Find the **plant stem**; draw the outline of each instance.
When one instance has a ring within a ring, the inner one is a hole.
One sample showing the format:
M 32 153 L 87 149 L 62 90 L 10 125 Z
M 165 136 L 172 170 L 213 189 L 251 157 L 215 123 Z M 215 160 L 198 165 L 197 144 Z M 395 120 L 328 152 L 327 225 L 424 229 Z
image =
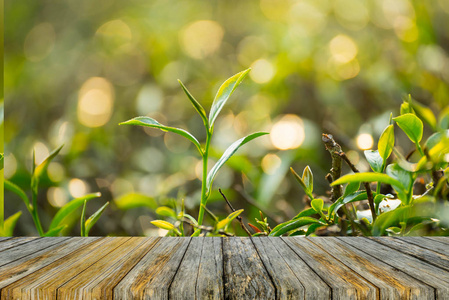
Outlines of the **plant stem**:
M 416 143 L 416 146 L 421 156 L 424 157 L 425 155 L 425 154 L 419 143 Z
M 326 150 L 328 150 L 331 156 L 332 160 L 332 167 L 330 171 L 332 182 L 338 179 L 341 175 L 341 158 L 339 154 L 342 150 L 340 145 L 336 143 L 331 134 L 322 134 L 322 140 L 325 145 Z M 332 187 L 332 192 L 331 201 L 334 202 L 340 198 L 342 194 L 342 185 L 336 185 Z
M 237 220 L 239 221 L 242 228 L 247 234 L 247 235 L 251 237 L 252 235 L 250 231 L 248 230 L 244 224 L 243 220 L 241 216 L 236 216 Z M 219 191 L 222 196 L 230 208 L 231 208 L 232 212 L 234 212 L 236 211 L 228 200 L 227 198 L 221 190 L 220 188 Z
M 204 214 L 208 196 L 207 186 L 207 182 L 208 162 L 208 155 L 211 136 L 211 132 L 209 130 L 207 131 L 206 142 L 204 152 L 202 156 L 203 162 L 202 179 L 201 200 L 198 219 L 198 225 L 201 226 L 203 221 Z
M 30 211 L 34 222 L 40 236 L 44 236 L 44 232 L 38 215 L 37 206 L 37 196 L 33 191 L 32 194 L 32 200 L 33 206 Z

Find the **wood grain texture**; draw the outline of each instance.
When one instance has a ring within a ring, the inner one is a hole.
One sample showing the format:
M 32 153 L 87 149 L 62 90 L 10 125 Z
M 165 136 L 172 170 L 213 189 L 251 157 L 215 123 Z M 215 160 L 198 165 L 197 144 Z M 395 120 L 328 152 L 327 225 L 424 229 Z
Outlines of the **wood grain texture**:
M 439 236 L 437 237 L 425 237 L 423 238 L 429 239 L 433 241 L 437 241 L 437 242 L 445 244 L 449 244 L 449 237 L 443 237 Z
M 274 237 L 261 237 L 257 238 L 251 238 L 261 258 L 275 285 L 278 299 L 329 299 L 331 291 L 329 287 L 308 265 L 304 263 L 292 249 L 284 242 L 278 238 Z
M 449 245 L 441 242 L 443 240 L 435 240 L 429 239 L 425 237 L 398 237 L 397 239 L 404 241 L 405 243 L 418 245 L 419 246 L 444 255 L 449 257 Z M 449 237 L 445 239 L 449 241 Z
M 394 268 L 349 245 L 342 242 L 342 241 L 332 237 L 328 237 L 324 239 L 319 237 L 308 239 L 313 243 L 323 249 L 327 249 L 327 252 L 355 272 L 373 284 L 379 289 L 380 299 L 384 300 L 389 299 L 435 299 L 435 294 L 433 288 Z
M 81 249 L 75 253 L 72 253 L 52 263 L 13 283 L 5 288 L 13 298 L 28 299 L 56 299 L 56 291 L 60 286 L 74 277 L 122 243 L 129 238 L 102 238 L 97 242 L 91 243 Z
M 445 255 L 439 253 L 419 246 L 413 243 L 408 242 L 406 241 L 411 239 L 403 240 L 399 238 L 387 237 L 381 238 L 372 238 L 373 240 L 403 253 L 408 254 L 442 269 L 449 271 L 449 257 Z
M 0 252 L 0 300 L 14 299 L 249 299 L 449 299 L 448 238 L 412 237 L 389 238 L 337 237 L 259 237 L 255 238 L 241 237 L 152 238 L 134 237 L 113 237 L 99 238 L 64 237 L 60 238 L 8 238 L 0 241 L 4 248 Z
M 226 237 L 223 240 L 224 281 L 224 294 L 226 299 L 241 299 L 242 295 L 250 299 L 275 299 L 276 293 L 275 288 L 257 252 L 252 243 L 250 238 L 240 237 L 234 237 L 230 238 Z
M 186 250 L 190 242 L 190 238 L 181 238 L 172 237 L 159 240 L 156 244 L 122 280 L 113 290 L 114 296 L 118 299 L 168 299 L 169 291 L 170 286 L 184 256 Z
M 449 272 L 424 262 L 419 259 L 392 249 L 373 240 L 368 238 L 359 238 L 355 239 L 349 238 L 337 238 L 342 241 L 376 258 L 393 267 L 398 269 L 407 274 L 419 280 L 436 289 L 437 295 L 437 299 L 449 299 Z
M 36 237 L 16 237 L 12 238 L 7 238 L 0 242 L 0 251 L 4 251 L 11 248 L 18 246 L 18 245 L 26 243 L 32 240 L 36 239 Z
M 283 239 L 299 257 L 323 279 L 332 289 L 332 299 L 377 299 L 378 295 L 378 289 L 372 284 L 362 277 L 355 273 L 349 268 L 331 256 L 324 250 L 312 243 L 307 238 L 299 237 L 289 237 Z
M 223 299 L 223 263 L 221 241 L 220 237 L 206 237 L 198 239 L 192 239 L 187 250 L 177 273 L 170 287 L 170 299 Z
M 59 299 L 108 299 L 112 298 L 112 289 L 137 263 L 152 247 L 157 242 L 158 238 L 130 238 L 86 269 L 59 287 L 57 293 Z
M 9 263 L 36 252 L 62 242 L 68 239 L 68 237 L 57 237 L 53 238 L 42 238 L 36 239 L 24 244 L 19 245 L 10 249 L 11 250 L 0 252 L 0 267 Z
M 7 290 L 1 290 L 8 285 L 42 268 L 67 255 L 68 254 L 76 251 L 88 244 L 93 243 L 99 240 L 99 238 L 78 238 L 67 239 L 59 243 L 34 253 L 12 262 L 0 268 L 0 291 L 3 300 L 5 299 L 3 293 L 7 293 Z
M 196 299 L 224 299 L 223 288 L 223 261 L 222 242 L 222 238 L 218 237 L 205 237 L 201 259 L 198 271 L 198 276 L 196 286 Z
M 202 256 L 204 240 L 204 238 L 199 239 L 193 239 L 190 243 L 188 248 L 185 254 L 185 257 L 182 261 L 170 287 L 170 299 L 179 299 L 181 300 L 186 298 L 191 299 L 195 299 L 196 295 L 196 287 L 197 281 L 198 271 Z

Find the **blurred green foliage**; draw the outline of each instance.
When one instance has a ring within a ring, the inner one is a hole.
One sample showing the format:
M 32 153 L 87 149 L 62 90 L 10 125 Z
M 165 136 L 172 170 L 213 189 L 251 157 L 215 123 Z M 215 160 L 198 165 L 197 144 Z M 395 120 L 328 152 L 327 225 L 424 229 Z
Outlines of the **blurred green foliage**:
M 220 115 L 210 153 L 215 162 L 233 141 L 254 131 L 262 130 L 274 133 L 240 149 L 237 157 L 232 157 L 216 178 L 215 185 L 222 188 L 236 209 L 245 208 L 244 216 L 252 220 L 263 210 L 272 226 L 294 217 L 303 206 L 303 194 L 292 175 L 286 176 L 290 167 L 301 170 L 308 164 L 314 171 L 314 192 L 324 196 L 328 184 L 323 180 L 331 162 L 320 141 L 321 132 L 332 133 L 361 172 L 370 169 L 360 150 L 370 149 L 383 131 L 392 111 L 398 116 L 402 96 L 409 93 L 419 102 L 435 110 L 447 111 L 449 101 L 449 5 L 447 1 L 301 0 L 200 1 L 84 0 L 38 1 L 24 0 L 5 3 L 5 167 L 5 177 L 25 189 L 30 186 L 33 148 L 38 165 L 53 149 L 64 143 L 64 147 L 41 179 L 38 201 L 43 227 L 48 227 L 57 210 L 70 199 L 100 190 L 103 199 L 87 207 L 86 215 L 91 215 L 107 201 L 111 203 L 89 235 L 153 235 L 159 232 L 150 222 L 158 216 L 152 208 L 162 204 L 178 208 L 184 198 L 187 212 L 195 212 L 200 200 L 201 161 L 195 157 L 195 148 L 181 138 L 152 129 L 140 130 L 116 125 L 134 115 L 148 115 L 169 126 L 188 128 L 200 141 L 205 139 L 201 120 L 191 108 L 177 82 L 179 78 L 208 111 L 222 79 L 250 67 L 252 71 Z M 230 214 L 217 191 L 210 195 L 208 207 L 222 217 Z M 36 235 L 31 217 L 23 214 L 14 233 L 20 235 Z M 25 208 L 11 193 L 5 192 L 5 217 Z M 404 153 L 414 148 L 405 134 L 398 133 L 397 141 Z M 149 199 L 148 209 L 134 206 L 133 200 Z M 77 216 L 69 233 L 80 235 L 76 225 Z M 432 132 L 425 127 L 424 137 Z

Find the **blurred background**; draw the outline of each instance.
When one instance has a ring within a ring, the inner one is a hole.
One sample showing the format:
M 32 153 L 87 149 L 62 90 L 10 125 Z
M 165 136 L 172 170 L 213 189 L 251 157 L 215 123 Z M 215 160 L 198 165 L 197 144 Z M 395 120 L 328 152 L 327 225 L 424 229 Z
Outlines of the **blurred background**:
M 376 149 L 378 136 L 388 124 L 390 113 L 397 114 L 403 96 L 410 93 L 415 99 L 436 111 L 449 105 L 449 2 L 445 0 L 425 1 L 389 0 L 307 0 L 193 1 L 90 0 L 38 1 L 5 1 L 5 177 L 29 192 L 33 148 L 38 164 L 54 149 L 64 143 L 60 153 L 49 166 L 46 177 L 41 181 L 38 200 L 41 218 L 45 229 L 57 210 L 71 199 L 93 192 L 101 192 L 102 196 L 88 203 L 87 214 L 91 214 L 109 200 L 111 204 L 91 231 L 90 235 L 157 235 L 161 232 L 149 222 L 159 217 L 153 210 L 159 205 L 180 206 L 183 198 L 189 212 L 196 217 L 200 196 L 201 162 L 193 145 L 181 137 L 153 129 L 117 125 L 138 115 L 148 115 L 167 125 L 188 129 L 202 142 L 206 139 L 203 124 L 177 82 L 179 78 L 208 111 L 221 82 L 250 66 L 252 70 L 227 103 L 216 122 L 212 145 L 211 161 L 216 161 L 233 141 L 255 131 L 269 131 L 270 135 L 260 138 L 241 148 L 219 173 L 208 206 L 216 215 L 223 216 L 230 212 L 216 190 L 221 187 L 236 209 L 245 208 L 244 219 L 254 220 L 260 208 L 269 215 L 271 224 L 292 218 L 304 205 L 303 192 L 289 171 L 291 165 L 299 174 L 307 164 L 315 175 L 315 194 L 325 195 L 328 186 L 324 177 L 330 169 L 330 159 L 321 142 L 321 132 L 332 133 L 360 170 L 369 170 L 362 149 Z M 23 203 L 17 196 L 5 191 L 5 217 L 20 210 L 24 212 L 15 231 L 15 235 L 37 235 L 36 231 Z M 79 235 L 79 217 L 64 234 Z M 405 147 L 411 146 L 404 138 Z

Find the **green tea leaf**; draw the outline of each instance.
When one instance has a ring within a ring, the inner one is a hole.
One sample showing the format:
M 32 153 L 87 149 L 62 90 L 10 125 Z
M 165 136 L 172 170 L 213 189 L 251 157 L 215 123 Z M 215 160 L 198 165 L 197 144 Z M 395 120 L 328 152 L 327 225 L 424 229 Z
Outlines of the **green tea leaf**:
M 394 126 L 392 125 L 388 125 L 384 130 L 379 138 L 378 147 L 379 154 L 385 162 L 387 162 L 386 161 L 390 155 L 394 147 L 395 138 L 394 137 Z
M 306 166 L 303 172 L 302 179 L 306 187 L 310 194 L 312 194 L 313 190 L 313 174 L 309 166 Z
M 158 205 L 154 199 L 154 198 L 143 194 L 137 193 L 129 193 L 114 199 L 114 202 L 117 207 L 122 210 L 127 210 L 140 207 L 146 207 L 150 209 L 156 209 Z
M 290 167 L 290 170 L 296 179 L 298 181 L 305 192 L 309 197 L 311 199 L 313 199 L 312 193 L 310 193 L 310 192 L 306 185 L 301 176 L 295 172 L 293 168 Z
M 323 210 L 324 203 L 322 199 L 318 198 L 317 199 L 313 199 L 311 202 L 311 206 L 315 211 L 319 213 L 320 212 Z
M 308 227 L 308 228 L 306 232 L 306 236 L 308 236 L 316 231 L 316 229 L 321 228 L 319 227 L 325 226 L 325 224 L 319 223 L 314 223 L 312 224 Z
M 156 209 L 156 213 L 159 215 L 167 217 L 170 217 L 176 220 L 177 218 L 177 216 L 174 210 L 166 206 L 161 206 Z
M 68 226 L 64 224 L 64 225 L 59 226 L 55 228 L 49 230 L 42 236 L 45 237 L 55 237 L 59 235 L 59 234 Z
M 411 141 L 417 144 L 421 141 L 423 133 L 423 124 L 421 120 L 415 115 L 410 113 L 408 113 L 394 118 L 393 119 L 403 131 L 404 131 Z
M 417 115 L 429 125 L 430 125 L 433 130 L 436 131 L 438 126 L 436 118 L 434 114 L 431 109 L 414 101 L 411 104 L 413 108 Z
M 209 115 L 210 124 L 209 125 L 211 130 L 218 115 L 229 98 L 232 94 L 236 88 L 247 75 L 251 69 L 246 70 L 241 72 L 235 75 L 228 79 L 222 84 L 217 93 L 213 102 Z
M 31 183 L 31 188 L 33 192 L 37 194 L 38 188 L 38 184 L 40 179 L 46 170 L 47 170 L 48 166 L 53 158 L 58 154 L 64 145 L 62 145 L 50 153 L 50 155 L 40 164 L 35 168 L 32 176 Z
M 393 178 L 401 183 L 401 185 L 393 184 L 391 184 L 398 194 L 399 198 L 403 201 L 406 201 L 407 197 L 408 191 L 410 191 L 413 184 L 413 174 L 403 169 L 397 164 L 391 164 L 387 166 L 386 171 L 387 175 Z
M 249 135 L 245 137 L 238 140 L 228 147 L 224 153 L 221 157 L 209 172 L 207 177 L 206 184 L 207 190 L 209 194 L 213 181 L 218 171 L 225 163 L 241 146 L 254 139 L 263 135 L 269 134 L 266 132 L 258 132 Z
M 160 220 L 154 220 L 156 221 L 151 221 L 152 224 L 157 227 L 163 229 L 167 230 L 171 230 L 175 229 L 175 226 L 172 224 L 166 221 Z
M 372 231 L 374 236 L 378 236 L 383 235 L 386 229 L 393 226 L 397 225 L 407 219 L 411 212 L 411 206 L 405 206 L 403 207 L 399 207 L 394 210 L 386 212 L 378 216 L 373 225 L 373 229 Z
M 0 236 L 6 237 L 13 236 L 14 229 L 16 225 L 18 220 L 23 212 L 20 211 L 7 218 L 4 222 L 2 231 L 0 227 Z
M 269 236 L 280 236 L 288 232 L 299 228 L 303 226 L 315 223 L 319 223 L 323 225 L 325 225 L 325 223 L 323 223 L 316 219 L 309 217 L 303 217 L 298 219 L 285 222 L 278 225 L 270 232 Z
M 175 133 L 182 136 L 187 139 L 191 141 L 197 148 L 200 153 L 203 154 L 200 144 L 196 138 L 190 133 L 186 130 L 167 126 L 161 124 L 157 121 L 155 119 L 148 117 L 145 116 L 141 117 L 137 117 L 127 121 L 118 124 L 121 125 L 132 125 L 149 127 L 153 128 L 157 128 L 163 131 Z
M 25 204 L 28 210 L 31 210 L 32 208 L 28 197 L 26 194 L 20 187 L 8 180 L 5 180 L 4 183 L 4 188 L 11 191 L 19 196 Z
M 449 106 L 448 106 L 440 112 L 439 117 L 439 121 L 438 121 L 440 129 L 449 129 Z
M 90 230 L 93 226 L 98 220 L 101 216 L 104 211 L 109 204 L 109 202 L 108 202 L 105 204 L 87 219 L 85 223 L 85 236 L 88 236 Z
M 349 195 L 353 193 L 354 193 L 359 190 L 360 186 L 360 182 L 349 182 L 345 188 L 344 192 L 343 197 L 344 198 Z
M 400 114 L 402 115 L 411 113 L 415 113 L 414 112 L 410 104 L 411 103 L 406 102 L 403 102 L 401 105 L 400 110 Z
M 358 173 L 346 175 L 340 178 L 333 182 L 332 182 L 331 186 L 338 185 L 346 183 L 355 182 L 379 182 L 392 185 L 395 185 L 404 189 L 402 183 L 386 174 L 378 173 L 367 172 L 365 173 Z
M 207 129 L 209 129 L 209 122 L 205 111 L 201 104 L 195 99 L 180 80 L 178 78 L 178 81 L 189 99 L 198 113 L 201 117 L 206 128 Z
M 232 221 L 244 211 L 243 209 L 239 209 L 241 210 L 237 210 L 230 214 L 224 219 L 218 222 L 216 226 L 216 229 L 219 230 L 224 228 L 229 225 Z
M 85 221 L 85 217 L 87 202 L 85 199 L 83 206 L 80 221 L 80 233 L 81 237 L 85 237 L 87 236 L 86 234 Z
M 379 155 L 379 151 L 377 150 L 366 150 L 365 149 L 364 154 L 372 170 L 377 173 L 382 173 L 383 161 L 382 157 Z
M 65 218 L 74 213 L 80 206 L 84 204 L 85 200 L 88 201 L 99 197 L 102 195 L 99 193 L 92 193 L 94 194 L 89 194 L 72 200 L 66 204 L 61 208 L 58 211 L 54 217 L 50 225 L 49 230 L 50 231 L 62 225 Z
M 348 195 L 344 197 L 341 197 L 330 206 L 328 212 L 329 216 L 335 212 L 336 212 L 344 205 L 348 203 L 350 203 L 367 199 L 367 195 L 365 191 L 358 191 L 356 192 Z

